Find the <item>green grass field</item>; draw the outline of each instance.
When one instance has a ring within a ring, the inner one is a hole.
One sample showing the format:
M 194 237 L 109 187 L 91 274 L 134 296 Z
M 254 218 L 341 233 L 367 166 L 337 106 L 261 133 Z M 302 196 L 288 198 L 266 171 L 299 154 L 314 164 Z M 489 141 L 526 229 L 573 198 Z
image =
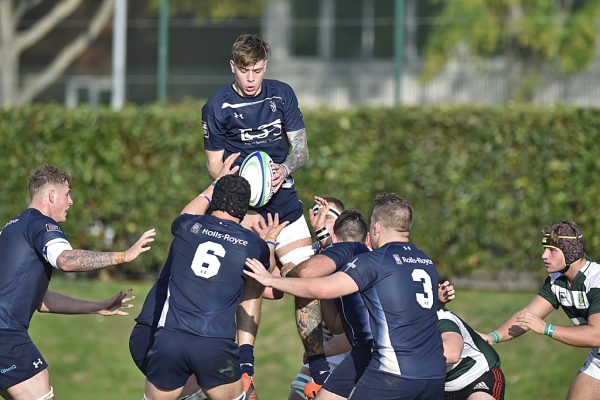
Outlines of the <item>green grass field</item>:
M 130 357 L 128 347 L 129 334 L 134 324 L 133 319 L 138 313 L 151 284 L 146 282 L 115 282 L 105 283 L 80 280 L 67 280 L 54 278 L 50 288 L 74 297 L 96 300 L 108 298 L 122 289 L 133 287 L 136 297 L 130 317 L 103 317 L 94 315 L 72 316 L 37 314 L 33 317 L 30 330 L 31 336 L 48 362 L 51 379 L 57 398 L 63 400 L 138 400 L 142 398 L 144 387 L 144 377 L 137 369 Z M 507 381 L 506 399 L 564 399 L 573 377 L 583 363 L 589 350 L 570 347 L 531 332 L 516 340 L 495 346 L 502 359 L 502 365 Z M 292 297 L 286 296 L 283 300 L 263 302 L 263 314 L 255 351 L 257 391 L 262 400 L 287 400 L 290 384 L 300 367 L 302 356 L 302 346 L 295 329 Z M 460 291 L 455 301 L 447 306 L 477 330 L 488 332 L 529 301 L 536 293 L 520 293 Z M 571 324 L 560 310 L 552 314 L 549 322 L 565 325 Z

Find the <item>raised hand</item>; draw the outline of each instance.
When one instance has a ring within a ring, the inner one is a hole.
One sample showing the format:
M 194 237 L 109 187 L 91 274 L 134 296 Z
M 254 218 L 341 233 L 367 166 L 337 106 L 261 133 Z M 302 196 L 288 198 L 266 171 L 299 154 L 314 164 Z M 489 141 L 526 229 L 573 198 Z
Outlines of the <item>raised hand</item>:
M 157 235 L 154 228 L 143 233 L 136 243 L 128 249 L 125 253 L 125 262 L 129 262 L 135 259 L 142 253 L 147 251 L 151 249 L 151 247 L 143 247 L 147 244 L 154 241 L 153 236 Z
M 126 297 L 132 291 L 132 287 L 125 291 L 126 292 L 121 291 L 116 295 L 111 298 L 104 301 L 100 302 L 102 309 L 98 311 L 98 314 L 105 316 L 118 315 L 125 316 L 129 315 L 129 313 L 121 310 L 124 309 L 128 309 L 133 307 L 133 304 L 124 304 L 136 298 L 134 296 Z

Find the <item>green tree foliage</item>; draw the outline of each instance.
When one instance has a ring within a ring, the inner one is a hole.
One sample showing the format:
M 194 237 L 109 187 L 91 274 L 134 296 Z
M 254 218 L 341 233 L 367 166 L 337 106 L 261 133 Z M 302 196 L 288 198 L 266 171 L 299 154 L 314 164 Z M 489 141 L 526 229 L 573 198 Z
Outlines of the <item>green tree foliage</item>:
M 422 75 L 425 79 L 430 78 L 450 60 L 457 55 L 457 48 L 464 46 L 469 56 L 479 58 L 502 54 L 507 56 L 513 78 L 522 78 L 521 82 L 531 79 L 533 75 L 526 71 L 538 71 L 546 61 L 552 61 L 562 73 L 569 74 L 575 73 L 591 63 L 595 56 L 599 38 L 598 25 L 600 18 L 600 1 L 561 0 L 428 0 L 441 8 L 433 31 L 426 48 L 426 62 Z
M 262 14 L 265 0 L 204 0 L 200 1 L 196 0 L 169 0 L 169 5 L 172 12 L 192 13 L 196 19 L 211 19 L 216 20 L 240 18 L 259 18 Z M 161 0 L 152 0 L 151 5 L 152 8 L 158 10 Z

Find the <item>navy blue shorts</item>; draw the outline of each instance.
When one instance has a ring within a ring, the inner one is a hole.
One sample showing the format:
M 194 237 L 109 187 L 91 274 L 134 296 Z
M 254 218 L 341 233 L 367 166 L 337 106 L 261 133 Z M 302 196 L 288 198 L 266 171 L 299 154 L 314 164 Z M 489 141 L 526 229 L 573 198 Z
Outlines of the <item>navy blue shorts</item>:
M 235 382 L 241 379 L 238 346 L 232 339 L 220 338 L 202 337 L 186 333 L 173 331 L 161 328 L 154 334 L 154 344 L 148 355 L 146 374 L 147 379 L 156 386 L 165 389 L 174 389 L 184 386 L 190 375 L 195 374 L 199 387 L 212 387 Z
M 380 400 L 444 400 L 444 392 L 445 378 L 435 379 L 410 379 L 380 371 L 375 370 L 371 368 L 367 368 L 363 374 L 349 400 L 375 399 Z
M 267 213 L 271 213 L 273 216 L 276 212 L 279 216 L 279 222 L 289 221 L 290 223 L 294 222 L 303 216 L 303 210 L 304 204 L 299 198 L 295 187 L 285 189 L 281 187 L 278 192 L 274 194 L 270 201 L 264 206 L 259 208 L 249 207 L 249 209 L 259 213 L 267 221 Z
M 370 341 L 369 343 L 356 345 L 352 350 L 332 372 L 321 388 L 345 398 L 349 396 L 352 390 L 359 380 L 370 362 L 372 357 Z
M 146 375 L 147 361 L 147 355 L 151 348 L 154 342 L 154 335 L 157 328 L 137 323 L 133 329 L 130 336 L 129 345 L 130 353 L 134 362 L 143 374 Z
M 48 367 L 46 362 L 37 348 L 33 343 L 27 331 L 25 330 L 3 330 L 0 330 L 0 389 L 7 389 L 36 375 Z
M 482 392 L 487 393 L 496 400 L 503 400 L 505 393 L 505 378 L 503 373 L 500 368 L 494 368 L 481 375 L 480 377 L 464 388 L 460 390 L 452 392 L 446 392 L 444 396 L 445 400 L 467 400 L 474 392 Z

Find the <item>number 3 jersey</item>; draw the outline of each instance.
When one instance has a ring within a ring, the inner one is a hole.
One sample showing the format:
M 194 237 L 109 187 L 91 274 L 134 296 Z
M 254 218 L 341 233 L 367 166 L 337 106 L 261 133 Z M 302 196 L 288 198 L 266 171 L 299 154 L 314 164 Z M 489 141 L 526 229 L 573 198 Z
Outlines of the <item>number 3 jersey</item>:
M 244 289 L 244 284 L 249 277 L 243 273 L 246 258 L 255 258 L 261 261 L 267 269 L 269 265 L 270 252 L 266 243 L 249 230 L 234 222 L 220 219 L 209 215 L 204 216 L 183 214 L 174 219 L 171 230 L 174 236 L 169 255 L 172 259 L 167 298 L 165 302 L 158 326 L 166 329 L 183 332 L 205 337 L 215 337 L 236 339 L 235 315 Z
M 373 336 L 373 359 L 368 367 L 370 368 L 411 379 L 445 379 L 446 366 L 440 332 L 437 327 L 438 318 L 436 313 L 438 302 L 437 294 L 439 278 L 437 270 L 429 256 L 412 244 L 403 242 L 391 242 L 374 251 L 361 254 L 340 270 L 346 273 L 357 283 L 370 316 L 370 323 Z

